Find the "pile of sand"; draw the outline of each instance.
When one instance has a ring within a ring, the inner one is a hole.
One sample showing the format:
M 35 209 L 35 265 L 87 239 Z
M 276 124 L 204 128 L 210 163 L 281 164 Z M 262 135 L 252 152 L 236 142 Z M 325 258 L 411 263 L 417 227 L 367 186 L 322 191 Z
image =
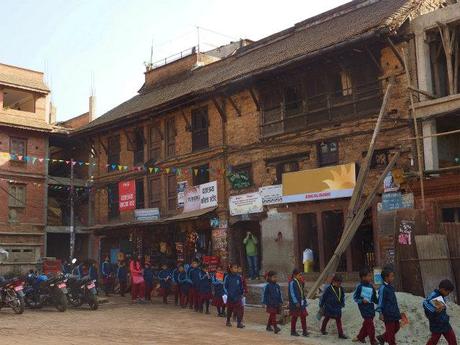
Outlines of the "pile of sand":
M 338 339 L 334 320 L 331 320 L 328 326 L 329 335 L 325 336 L 319 334 L 320 322 L 315 318 L 319 308 L 318 300 L 310 300 L 308 309 L 309 315 L 307 321 L 311 335 L 312 343 L 331 344 L 357 344 L 350 341 L 358 334 L 362 324 L 362 319 L 357 304 L 353 301 L 352 294 L 346 294 L 346 305 L 343 311 L 342 321 L 345 333 L 350 339 L 346 341 Z M 430 334 L 428 321 L 425 316 L 422 304 L 423 298 L 410 294 L 397 292 L 397 296 L 400 310 L 408 316 L 410 323 L 397 334 L 397 343 L 402 345 L 411 344 L 425 344 L 429 338 Z M 449 302 L 447 312 L 450 316 L 451 324 L 458 338 L 460 335 L 460 306 Z M 383 322 L 379 320 L 377 314 L 375 319 L 376 331 L 377 335 L 382 334 L 384 330 Z M 282 332 L 283 336 L 289 336 L 289 326 L 285 325 Z M 447 344 L 443 338 L 438 344 Z M 300 327 L 300 322 L 298 322 L 298 330 Z

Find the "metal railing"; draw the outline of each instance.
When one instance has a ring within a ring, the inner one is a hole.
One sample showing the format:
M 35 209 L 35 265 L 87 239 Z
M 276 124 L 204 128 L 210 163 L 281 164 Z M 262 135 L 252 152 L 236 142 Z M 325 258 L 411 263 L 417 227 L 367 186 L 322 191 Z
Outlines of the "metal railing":
M 338 91 L 325 93 L 307 97 L 288 103 L 281 102 L 279 106 L 262 110 L 262 122 L 261 129 L 263 138 L 284 133 L 296 131 L 305 129 L 319 125 L 327 125 L 327 124 L 359 117 L 373 112 L 380 108 L 383 96 L 381 81 L 374 82 L 355 86 L 349 89 L 345 89 Z
M 197 51 L 197 47 L 193 46 L 170 56 L 164 58 L 160 60 L 156 61 L 151 64 L 152 69 L 158 68 L 185 57 L 195 54 Z

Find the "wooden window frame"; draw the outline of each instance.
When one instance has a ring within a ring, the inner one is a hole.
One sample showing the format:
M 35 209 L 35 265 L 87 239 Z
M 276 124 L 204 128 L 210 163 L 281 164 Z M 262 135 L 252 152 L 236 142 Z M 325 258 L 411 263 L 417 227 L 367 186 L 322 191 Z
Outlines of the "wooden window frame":
M 161 180 L 161 176 L 155 176 L 151 178 L 150 178 L 148 183 L 149 189 L 149 207 L 152 208 L 156 208 L 161 209 L 161 187 L 162 185 Z M 154 183 L 157 183 L 159 188 L 158 193 L 153 194 L 152 189 Z
M 192 110 L 191 114 L 192 122 L 192 126 L 191 130 L 192 136 L 192 152 L 208 149 L 209 147 L 209 117 L 208 106 L 203 106 L 205 107 L 200 107 Z M 206 127 L 202 127 L 197 125 L 200 119 L 199 120 L 200 116 L 206 123 Z
M 119 205 L 119 192 L 118 183 L 112 183 L 108 185 L 107 186 L 107 200 L 108 210 L 107 215 L 109 220 L 118 219 L 120 214 Z M 111 204 L 110 193 L 111 195 L 111 190 L 112 186 L 116 192 L 116 197 L 114 197 L 113 201 Z
M 317 155 L 318 167 L 332 166 L 337 165 L 339 162 L 340 157 L 339 156 L 339 142 L 336 140 L 326 140 L 317 143 L 317 151 L 318 157 Z M 328 148 L 328 152 L 323 154 L 322 149 L 322 148 L 325 144 Z M 330 149 L 331 144 L 335 144 L 336 149 L 335 151 L 331 151 L 331 147 Z M 323 156 L 326 155 L 331 157 L 326 158 Z
M 136 128 L 133 133 L 133 162 L 135 166 L 141 165 L 145 163 L 144 155 L 145 149 L 145 143 L 143 131 L 143 128 Z M 138 139 L 140 138 L 142 145 L 137 146 L 138 143 L 139 145 Z
M 149 137 L 148 141 L 149 153 L 149 160 L 154 160 L 156 161 L 161 160 L 161 146 L 162 142 L 161 135 L 159 131 L 159 126 L 161 126 L 161 122 L 157 122 L 149 128 Z M 152 137 L 153 133 L 155 133 L 155 137 L 158 138 L 156 141 L 152 141 Z M 157 157 L 154 157 L 153 152 L 157 152 Z
M 144 183 L 144 179 L 142 178 L 140 178 L 135 180 L 136 188 L 136 209 L 141 209 L 145 208 L 145 200 Z M 141 194 L 139 188 L 138 190 L 138 185 L 141 185 L 142 187 L 142 192 Z M 142 193 L 142 197 L 140 200 L 139 198 Z
M 167 210 L 170 211 L 176 211 L 177 207 L 177 176 L 174 174 L 171 174 L 167 175 L 166 191 L 167 201 Z M 170 188 L 170 179 L 173 178 L 174 180 L 174 186 Z M 174 207 L 170 206 L 174 205 Z
M 167 158 L 174 157 L 176 154 L 176 122 L 174 117 L 172 117 L 165 120 L 165 157 Z
M 27 150 L 28 140 L 27 138 L 17 137 L 10 137 L 9 140 L 9 146 L 10 160 L 16 162 L 20 162 L 24 163 L 26 162 L 24 159 L 20 160 L 17 158 L 12 158 L 15 157 L 20 156 L 24 157 L 27 156 Z M 14 141 L 18 141 L 23 143 L 24 147 L 24 153 L 22 154 L 18 154 L 12 151 L 13 147 L 13 143 Z
M 118 169 L 112 169 L 111 165 L 118 165 L 120 164 L 121 156 L 121 147 L 120 136 L 118 133 L 117 135 L 113 135 L 107 138 L 107 158 L 108 170 L 109 172 L 117 170 Z M 113 140 L 118 140 L 118 144 L 115 146 L 118 146 L 118 151 L 115 151 L 113 143 L 110 142 Z M 116 159 L 111 159 L 116 156 Z
M 9 192 L 8 200 L 8 207 L 11 208 L 17 208 L 22 209 L 26 208 L 27 204 L 27 184 L 17 183 L 10 183 L 8 187 L 8 194 Z M 23 189 L 23 199 L 22 201 L 18 195 L 18 187 Z M 14 187 L 14 191 L 12 190 Z
M 285 173 L 299 171 L 300 169 L 300 165 L 298 160 L 291 160 L 287 161 L 281 161 L 275 165 L 276 173 L 276 179 L 275 184 L 282 184 L 282 175 Z M 284 169 L 287 164 L 288 166 L 288 164 L 296 166 L 295 168 L 288 171 Z

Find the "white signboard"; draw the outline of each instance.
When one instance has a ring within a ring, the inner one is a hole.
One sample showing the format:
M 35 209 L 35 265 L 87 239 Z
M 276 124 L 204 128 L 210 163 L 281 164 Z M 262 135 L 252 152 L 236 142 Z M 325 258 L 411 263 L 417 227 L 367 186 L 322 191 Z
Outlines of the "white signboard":
M 188 186 L 187 181 L 182 181 L 177 183 L 177 202 L 178 208 L 182 208 L 184 207 L 185 199 L 185 194 L 187 187 Z
M 261 196 L 263 205 L 268 205 L 279 204 L 283 203 L 282 187 L 281 183 L 280 185 L 265 186 L 259 188 L 259 192 Z
M 149 221 L 156 220 L 160 219 L 160 213 L 159 208 L 149 208 L 147 209 L 138 209 L 134 210 L 134 212 L 135 220 L 140 221 Z
M 218 206 L 217 187 L 217 181 L 211 182 L 196 186 L 188 187 L 185 192 L 184 212 L 188 212 Z
M 230 215 L 234 216 L 239 215 L 243 215 L 252 213 L 256 213 L 263 212 L 262 198 L 260 193 L 256 192 L 257 193 L 250 193 L 233 196 L 232 195 L 229 199 Z

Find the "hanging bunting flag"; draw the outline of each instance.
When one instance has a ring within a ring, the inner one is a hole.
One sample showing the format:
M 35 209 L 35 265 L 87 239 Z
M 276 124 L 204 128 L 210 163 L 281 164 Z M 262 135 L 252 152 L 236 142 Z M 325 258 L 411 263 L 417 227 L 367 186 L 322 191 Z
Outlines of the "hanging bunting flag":
M 196 177 L 197 176 L 199 171 L 197 170 L 199 169 L 194 169 L 194 173 Z
M 151 167 L 149 167 L 149 173 L 152 173 L 153 172 L 153 168 Z

